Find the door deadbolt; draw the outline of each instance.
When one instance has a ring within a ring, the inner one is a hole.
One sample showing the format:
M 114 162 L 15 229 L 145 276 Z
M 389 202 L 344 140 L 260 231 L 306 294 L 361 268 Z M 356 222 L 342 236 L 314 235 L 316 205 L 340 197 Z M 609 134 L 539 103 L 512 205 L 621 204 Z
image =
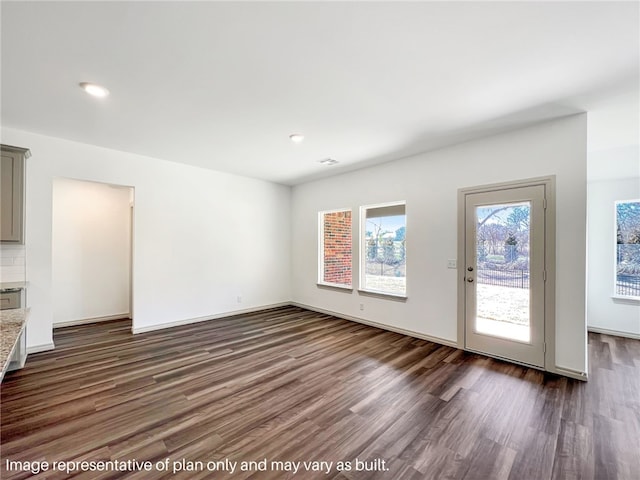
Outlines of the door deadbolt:
M 470 272 L 474 270 L 472 266 L 470 266 L 466 269 Z

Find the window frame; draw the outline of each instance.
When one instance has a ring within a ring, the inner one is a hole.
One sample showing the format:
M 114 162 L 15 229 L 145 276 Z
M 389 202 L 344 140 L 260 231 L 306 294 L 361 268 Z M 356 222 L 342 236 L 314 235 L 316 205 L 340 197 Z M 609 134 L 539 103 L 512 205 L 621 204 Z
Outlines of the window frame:
M 323 287 L 327 287 L 349 291 L 353 291 L 353 282 L 354 284 L 353 273 L 354 268 L 353 259 L 353 220 L 354 216 L 352 208 L 336 208 L 338 209 L 323 210 L 318 212 L 318 266 L 317 285 Z M 324 278 L 325 271 L 324 270 L 325 265 L 324 248 L 325 241 L 324 240 L 324 218 L 326 214 L 337 213 L 341 213 L 343 212 L 349 212 L 351 216 L 351 281 L 350 285 L 330 282 L 325 281 Z
M 391 207 L 396 207 L 400 206 L 404 207 L 405 225 L 405 237 L 406 239 L 407 219 L 407 203 L 405 199 L 397 201 L 366 205 L 360 206 L 359 212 L 360 218 L 359 247 L 359 275 L 358 292 L 367 295 L 385 297 L 389 297 L 398 300 L 406 300 L 408 297 L 408 286 L 406 281 L 407 277 L 406 272 L 407 263 L 406 258 L 406 249 L 405 252 L 405 289 L 404 293 L 398 293 L 380 290 L 371 289 L 366 287 L 366 253 L 367 249 L 366 242 L 366 233 L 367 211 L 370 210 Z
M 617 288 L 618 266 L 618 244 L 617 239 L 618 217 L 618 205 L 630 203 L 640 203 L 640 199 L 628 199 L 626 200 L 618 200 L 614 201 L 613 224 L 613 233 L 612 238 L 613 242 L 613 291 L 612 298 L 616 300 L 620 300 L 635 303 L 640 303 L 640 295 L 627 295 L 618 293 Z

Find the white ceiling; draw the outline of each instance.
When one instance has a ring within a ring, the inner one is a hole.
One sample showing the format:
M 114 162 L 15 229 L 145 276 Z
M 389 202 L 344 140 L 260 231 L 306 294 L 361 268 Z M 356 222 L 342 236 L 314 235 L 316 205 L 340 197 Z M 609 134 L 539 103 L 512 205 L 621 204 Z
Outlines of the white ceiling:
M 2 2 L 2 125 L 125 151 L 290 184 L 386 161 L 549 118 L 584 111 L 593 111 L 588 147 L 595 150 L 638 144 L 638 100 L 640 60 L 639 2 L 533 3 L 516 2 L 304 3 L 120 2 L 116 3 L 72 2 Z M 77 85 L 83 80 L 103 84 L 112 94 L 101 101 L 87 96 Z M 302 144 L 292 144 L 287 137 L 294 132 L 307 136 Z M 330 157 L 341 162 L 335 166 L 323 166 L 317 161 Z

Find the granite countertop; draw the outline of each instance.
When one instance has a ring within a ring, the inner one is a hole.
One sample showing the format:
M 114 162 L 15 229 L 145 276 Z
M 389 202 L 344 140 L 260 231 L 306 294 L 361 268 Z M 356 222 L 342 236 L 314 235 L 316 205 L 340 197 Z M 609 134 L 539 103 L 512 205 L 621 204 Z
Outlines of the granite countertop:
M 0 290 L 11 289 L 25 289 L 27 286 L 28 282 L 24 281 L 19 281 L 21 282 L 0 282 Z
M 18 309 L 0 310 L 0 365 L 1 379 L 5 372 L 14 349 L 20 336 L 26 325 L 28 314 L 28 309 Z

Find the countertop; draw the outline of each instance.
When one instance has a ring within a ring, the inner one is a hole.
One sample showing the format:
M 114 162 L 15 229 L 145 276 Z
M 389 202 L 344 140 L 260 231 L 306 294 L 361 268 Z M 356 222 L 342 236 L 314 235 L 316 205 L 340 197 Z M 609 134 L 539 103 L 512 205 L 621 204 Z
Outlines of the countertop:
M 28 309 L 21 308 L 17 309 L 0 310 L 0 378 L 3 377 L 18 340 L 26 325 L 29 311 Z
M 11 289 L 25 289 L 29 283 L 25 281 L 19 281 L 21 282 L 0 282 L 0 290 Z

